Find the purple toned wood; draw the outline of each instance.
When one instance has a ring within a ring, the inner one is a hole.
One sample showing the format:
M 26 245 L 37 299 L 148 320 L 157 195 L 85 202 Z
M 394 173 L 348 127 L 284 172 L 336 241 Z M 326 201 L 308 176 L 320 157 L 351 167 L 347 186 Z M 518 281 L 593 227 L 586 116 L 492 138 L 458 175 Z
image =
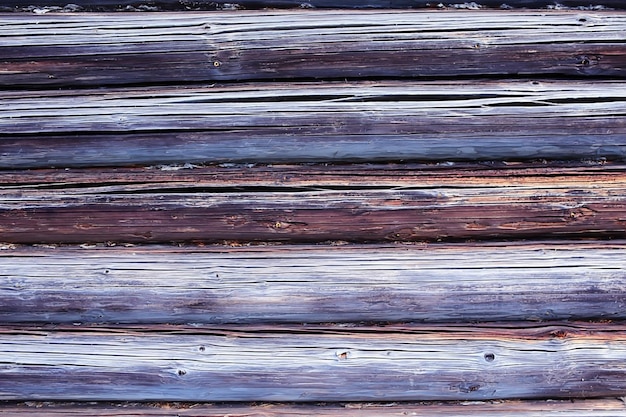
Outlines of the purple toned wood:
M 3 328 L 0 335 L 1 365 L 0 398 L 6 400 L 155 401 L 353 401 L 486 400 L 516 398 L 546 398 L 617 397 L 626 395 L 626 340 L 623 326 L 606 324 L 569 324 L 519 326 L 508 328 L 470 325 L 438 327 L 318 327 L 314 326 L 214 328 L 195 326 L 184 329 L 168 326 L 138 329 L 59 328 Z
M 362 162 L 412 160 L 431 161 L 450 161 L 556 159 L 624 159 L 626 155 L 626 121 L 622 116 L 626 90 L 624 83 L 613 81 L 586 82 L 535 80 L 503 81 L 430 81 L 335 83 L 268 83 L 195 87 L 160 87 L 127 89 L 18 92 L 10 91 L 0 92 L 0 169 L 136 165 L 226 163 Z
M 192 247 L 149 246 L 76 248 L 64 247 L 37 248 L 0 246 L 0 270 L 4 283 L 0 290 L 0 322 L 7 323 L 214 323 L 278 323 L 363 322 L 477 322 L 537 320 L 626 319 L 626 270 L 623 264 L 624 242 L 580 244 L 568 241 L 557 243 L 531 244 L 381 245 L 232 247 L 224 246 Z
M 95 86 L 129 84 L 290 79 L 340 79 L 349 78 L 552 75 L 583 76 L 624 76 L 625 61 L 623 32 L 626 28 L 626 13 L 619 11 L 474 11 L 470 13 L 431 11 L 301 11 L 228 12 L 197 14 L 173 13 L 163 14 L 3 15 L 0 35 L 4 38 L 0 48 L 0 85 L 10 88 L 16 86 Z

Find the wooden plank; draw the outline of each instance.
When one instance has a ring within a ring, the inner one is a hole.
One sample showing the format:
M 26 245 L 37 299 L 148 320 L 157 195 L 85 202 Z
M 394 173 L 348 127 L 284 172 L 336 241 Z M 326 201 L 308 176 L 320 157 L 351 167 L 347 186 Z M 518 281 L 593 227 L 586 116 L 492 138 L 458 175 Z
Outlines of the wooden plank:
M 470 326 L 437 328 L 433 327 L 281 327 L 205 328 L 198 326 L 188 328 L 166 327 L 133 329 L 79 328 L 1 328 L 0 398 L 7 400 L 136 401 L 140 400 L 181 401 L 387 401 L 564 398 L 622 396 L 626 395 L 626 339 L 623 326 L 614 324 L 580 325 L 570 323 L 511 328 Z
M 98 86 L 123 84 L 275 79 L 341 79 L 345 78 L 546 75 L 591 76 L 625 76 L 624 34 L 626 27 L 626 13 L 622 11 L 501 11 L 497 10 L 464 12 L 418 11 L 343 11 L 301 10 L 295 11 L 234 12 L 209 13 L 36 15 L 6 14 L 1 17 L 0 35 L 4 39 L 0 49 L 0 85 L 10 88 L 17 86 Z
M 493 244 L 356 246 L 184 247 L 150 247 L 38 248 L 2 246 L 0 261 L 3 284 L 0 288 L 0 323 L 48 322 L 63 323 L 214 323 L 427 322 L 462 322 L 530 320 L 626 319 L 626 271 L 623 260 L 624 242 L 585 243 L 564 241 L 550 244 Z
M 291 8 L 353 8 L 357 9 L 366 8 L 445 8 L 473 9 L 484 8 L 514 8 L 518 7 L 537 8 L 556 8 L 560 9 L 575 8 L 586 10 L 603 10 L 609 8 L 624 9 L 625 5 L 622 0 L 599 0 L 594 3 L 587 0 L 562 0 L 558 2 L 547 0 L 508 0 L 505 4 L 500 0 L 482 0 L 478 2 L 433 2 L 429 0 L 309 0 L 305 1 L 291 0 L 238 0 L 235 4 L 224 0 L 196 0 L 192 2 L 176 0 L 160 0 L 156 2 L 142 2 L 134 0 L 78 0 L 71 3 L 72 7 L 67 7 L 68 3 L 62 0 L 48 0 L 41 2 L 30 0 L 6 0 L 0 10 L 11 11 L 15 8 L 42 13 L 49 11 L 88 11 L 119 10 L 133 11 L 194 10 L 206 10 L 242 8 L 249 9 L 272 7 Z M 49 6 L 58 6 L 58 9 Z
M 200 403 L 166 403 L 146 404 L 132 403 L 102 404 L 31 402 L 19 404 L 0 405 L 0 415 L 20 416 L 36 414 L 41 417 L 72 416 L 116 417 L 141 416 L 170 416 L 174 415 L 182 417 L 222 417 L 229 416 L 252 417 L 289 417 L 316 416 L 327 417 L 340 416 L 353 417 L 422 416 L 463 417 L 468 415 L 482 417 L 621 417 L 626 410 L 623 400 L 609 399 L 526 401 L 492 401 L 486 402 L 476 401 L 457 403 L 353 403 L 334 405 L 291 405 L 269 403 L 246 405 L 239 404 L 229 405 L 216 405 Z
M 623 171 L 609 169 L 600 175 L 553 174 L 548 177 L 517 175 L 493 177 L 487 182 L 479 175 L 457 175 L 451 170 L 422 181 L 425 174 L 412 175 L 405 170 L 393 173 L 390 169 L 381 180 L 361 166 L 361 171 L 348 169 L 347 177 L 342 178 L 337 168 L 317 178 L 302 179 L 323 167 L 290 174 L 280 169 L 272 175 L 270 167 L 263 167 L 257 180 L 240 181 L 243 173 L 255 178 L 255 166 L 237 174 L 228 169 L 220 176 L 203 180 L 200 174 L 198 184 L 190 186 L 180 182 L 149 182 L 141 184 L 77 184 L 45 185 L 39 189 L 32 185 L 7 185 L 0 190 L 0 241 L 16 243 L 167 242 L 193 241 L 212 242 L 235 241 L 239 242 L 414 241 L 473 239 L 551 237 L 624 237 L 626 189 L 626 176 Z M 280 182 L 280 175 L 299 179 Z M 272 177 L 278 181 L 262 182 Z M 187 182 L 195 177 L 190 172 Z M 154 168 L 145 172 L 161 172 Z M 210 173 L 221 168 L 210 168 Z M 220 186 L 221 179 L 228 180 Z
M 626 87 L 621 81 L 593 81 L 585 82 L 538 80 L 511 81 L 431 81 L 335 83 L 278 83 L 214 85 L 199 87 L 160 87 L 133 89 L 53 91 L 0 91 L 0 169 L 63 167 L 204 163 L 273 163 L 422 160 L 501 160 L 605 158 L 623 160 L 626 156 L 626 120 L 623 116 Z
M 521 162 L 504 161 L 411 163 L 321 164 L 278 165 L 240 164 L 227 163 L 216 165 L 176 164 L 141 167 L 107 167 L 88 169 L 48 169 L 3 171 L 0 177 L 0 193 L 30 189 L 47 190 L 62 189 L 71 192 L 88 189 L 92 192 L 117 192 L 126 193 L 152 190 L 165 192 L 172 189 L 189 191 L 207 189 L 219 190 L 270 189 L 276 190 L 303 189 L 343 189 L 429 187 L 503 187 L 520 186 L 533 187 L 538 190 L 553 186 L 577 188 L 587 183 L 601 184 L 607 187 L 618 187 L 625 182 L 626 165 L 612 161 L 587 159 L 576 161 L 552 161 L 544 160 Z

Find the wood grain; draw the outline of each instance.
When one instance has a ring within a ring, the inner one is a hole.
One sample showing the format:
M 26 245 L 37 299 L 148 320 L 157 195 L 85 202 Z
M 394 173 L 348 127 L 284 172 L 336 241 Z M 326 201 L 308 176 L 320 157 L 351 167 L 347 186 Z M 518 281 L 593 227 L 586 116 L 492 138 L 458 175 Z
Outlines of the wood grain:
M 308 169 L 287 177 L 301 179 L 260 183 L 272 177 L 272 167 L 261 168 L 261 176 L 255 180 L 255 166 L 244 172 L 250 179 L 241 181 L 242 172 L 226 169 L 220 177 L 200 176 L 197 184 L 155 182 L 123 184 L 107 183 L 48 186 L 44 184 L 6 185 L 0 191 L 0 241 L 16 243 L 100 243 L 106 241 L 140 243 L 182 241 L 223 242 L 314 242 L 337 241 L 364 242 L 387 241 L 426 241 L 472 239 L 575 237 L 624 237 L 626 181 L 623 171 L 608 169 L 604 173 L 600 164 L 594 175 L 557 173 L 547 178 L 522 173 L 492 177 L 487 183 L 478 175 L 456 175 L 454 170 L 443 171 L 427 180 L 422 180 L 426 175 L 388 169 L 380 181 L 374 170 L 349 168 L 343 180 L 338 167 L 317 178 L 309 174 L 324 168 Z M 284 167 L 275 171 L 273 179 L 286 175 Z M 163 170 L 157 168 L 144 171 L 144 175 Z M 188 172 L 186 182 L 195 177 Z M 153 178 L 163 178 L 164 171 Z
M 296 163 L 300 162 L 451 161 L 603 158 L 621 160 L 626 157 L 626 121 L 623 104 L 626 99 L 626 86 L 620 81 L 592 81 L 586 82 L 543 80 L 482 81 L 431 81 L 335 83 L 272 83 L 213 85 L 200 87 L 159 87 L 132 89 L 37 91 L 0 91 L 0 168 L 7 169 L 201 163 Z
M 337 11 L 301 10 L 291 11 L 143 14 L 3 15 L 0 33 L 4 40 L 0 48 L 0 84 L 6 88 L 21 86 L 98 86 L 128 84 L 276 79 L 341 79 L 345 78 L 552 75 L 583 76 L 625 76 L 624 34 L 626 27 L 626 14 L 622 11 L 473 11 L 469 13 L 430 11 Z
M 309 323 L 332 322 L 467 322 L 584 319 L 626 319 L 626 270 L 623 263 L 625 243 L 581 243 L 564 241 L 556 243 L 493 244 L 353 246 L 183 247 L 152 246 L 148 247 L 38 248 L 3 246 L 0 252 L 0 273 L 4 278 L 0 290 L 0 323 L 48 322 L 61 323 Z
M 626 165 L 601 159 L 589 159 L 574 161 L 509 161 L 406 163 L 318 164 L 242 164 L 226 163 L 213 165 L 183 164 L 167 164 L 144 167 L 115 167 L 64 169 L 4 170 L 0 176 L 0 194 L 20 190 L 64 190 L 75 193 L 84 190 L 127 193 L 145 190 L 160 190 L 164 192 L 173 189 L 192 191 L 205 189 L 220 190 L 271 189 L 275 191 L 301 189 L 347 189 L 429 187 L 507 187 L 518 186 L 533 187 L 538 190 L 553 186 L 577 188 L 589 183 L 609 187 L 618 187 L 626 183 Z
M 6 328 L 1 329 L 0 398 L 7 400 L 93 400 L 228 401 L 326 401 L 473 400 L 519 398 L 565 398 L 622 396 L 626 394 L 626 342 L 623 325 L 596 325 L 556 324 L 513 328 L 469 326 L 455 327 L 376 327 L 372 328 L 312 327 L 191 328 L 125 329 L 82 329 L 74 325 L 66 329 Z
M 252 416 L 353 415 L 616 416 L 624 414 L 623 402 L 601 397 L 626 397 L 626 270 L 622 260 L 626 248 L 625 87 L 626 11 L 588 10 L 392 11 L 278 10 L 155 14 L 55 14 L 33 6 L 34 14 L 0 14 L 0 268 L 0 415 L 183 415 L 245 415 Z M 406 7 L 405 0 L 345 0 L 339 7 Z M 120 8 L 126 1 L 86 0 L 82 6 Z M 518 0 L 513 6 L 546 6 L 534 0 Z M 177 3 L 176 8 L 208 7 L 201 3 Z M 268 4 L 245 0 L 242 7 L 260 7 Z M 278 0 L 270 5 L 292 7 L 291 0 Z M 328 7 L 327 0 L 301 6 Z M 515 401 L 549 398 L 559 401 Z M 165 0 L 157 8 L 174 7 Z
M 23 0 L 5 0 L 2 5 L 6 11 L 13 11 L 15 7 L 27 10 L 49 10 L 54 12 L 59 10 L 49 6 L 57 6 L 63 11 L 98 11 L 108 10 L 135 11 L 154 11 L 175 10 L 188 11 L 192 10 L 239 9 L 253 9 L 273 7 L 288 8 L 349 8 L 353 9 L 374 8 L 407 8 L 411 9 L 423 7 L 430 8 L 468 8 L 472 9 L 483 8 L 514 8 L 518 7 L 537 8 L 579 8 L 595 10 L 601 10 L 609 8 L 624 9 L 624 4 L 622 0 L 604 0 L 592 3 L 587 0 L 562 0 L 557 3 L 549 0 L 509 0 L 505 3 L 500 0 L 482 0 L 478 2 L 437 3 L 429 0 L 309 0 L 304 2 L 296 0 L 239 0 L 235 3 L 222 0 L 197 0 L 193 1 L 167 0 L 160 0 L 156 2 L 144 2 L 133 0 L 77 0 L 72 3 L 72 7 L 66 7 L 68 3 L 62 0 L 47 0 L 43 1 Z
M 379 403 L 354 403 L 325 405 L 302 405 L 267 403 L 257 404 L 216 405 L 201 403 L 171 403 L 149 404 L 130 403 L 102 404 L 31 402 L 20 404 L 0 405 L 0 415 L 20 416 L 36 414 L 41 417 L 72 416 L 83 416 L 87 415 L 97 417 L 162 416 L 201 417 L 297 417 L 310 416 L 333 417 L 337 416 L 356 417 L 368 417 L 409 416 L 428 417 L 435 415 L 445 417 L 464 417 L 468 415 L 481 417 L 620 417 L 626 409 L 624 402 L 618 399 L 588 399 L 590 400 L 506 401 L 475 401 L 459 403 L 421 403 L 417 404 L 385 402 Z

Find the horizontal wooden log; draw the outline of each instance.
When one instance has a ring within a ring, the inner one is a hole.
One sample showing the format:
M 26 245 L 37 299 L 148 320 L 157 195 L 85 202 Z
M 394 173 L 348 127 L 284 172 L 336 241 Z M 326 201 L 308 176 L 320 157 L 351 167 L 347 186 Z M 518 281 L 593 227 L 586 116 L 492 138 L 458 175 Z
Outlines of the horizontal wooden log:
M 236 187 L 237 179 L 243 172 L 231 177 L 235 183 L 219 185 L 219 179 L 229 177 L 228 173 L 203 184 L 200 174 L 198 184 L 191 186 L 158 182 L 143 184 L 108 184 L 44 186 L 5 186 L 0 191 L 0 242 L 25 243 L 155 242 L 188 241 L 217 242 L 227 241 L 298 242 L 347 241 L 358 242 L 389 241 L 433 241 L 437 240 L 572 237 L 625 237 L 626 173 L 612 169 L 600 175 L 550 175 L 549 179 L 535 176 L 501 177 L 488 182 L 482 177 L 458 176 L 452 171 L 445 172 L 422 183 L 423 175 L 412 175 L 403 170 L 398 173 L 388 172 L 382 186 L 374 173 L 349 171 L 348 178 L 356 181 L 341 183 L 341 176 L 330 171 L 328 184 L 324 177 L 301 179 L 312 171 L 306 169 L 299 174 L 286 174 L 301 180 L 276 181 L 264 185 Z M 271 178 L 271 167 L 263 167 L 261 178 Z M 255 168 L 244 171 L 254 179 Z M 277 176 L 285 174 L 285 170 L 277 170 Z
M 217 191 L 255 189 L 289 190 L 300 189 L 343 189 L 429 187 L 498 187 L 525 186 L 540 189 L 553 186 L 577 188 L 588 182 L 613 187 L 623 185 L 626 165 L 601 159 L 590 159 L 575 161 L 552 161 L 544 160 L 520 162 L 487 161 L 481 162 L 389 163 L 271 165 L 226 163 L 215 165 L 171 164 L 142 167 L 107 167 L 87 169 L 59 169 L 5 170 L 0 177 L 0 193 L 21 190 L 51 190 L 58 189 L 76 192 L 91 187 L 91 191 L 128 193 L 146 190 L 184 190 L 190 192 L 194 190 L 211 189 Z
M 460 403 L 430 403 L 412 404 L 387 402 L 383 403 L 353 403 L 334 405 L 291 405 L 268 403 L 245 405 L 215 405 L 200 403 L 167 403 L 147 404 L 131 403 L 101 404 L 33 402 L 0 405 L 0 415 L 21 416 L 35 414 L 40 417 L 73 416 L 116 417 L 139 416 L 153 417 L 162 416 L 199 417 L 222 417 L 229 416 L 252 417 L 298 417 L 309 416 L 334 417 L 339 416 L 354 417 L 421 416 L 463 417 L 470 415 L 479 417 L 616 417 L 621 415 L 626 409 L 622 400 L 611 398 L 609 399 L 526 401 L 507 401 L 485 402 L 476 401 Z
M 3 283 L 0 289 L 0 323 L 40 322 L 71 323 L 214 323 L 429 322 L 474 322 L 528 320 L 626 319 L 626 270 L 623 260 L 624 242 L 582 244 L 567 242 L 542 244 L 379 246 L 204 247 L 38 248 L 4 246 L 0 254 Z
M 0 333 L 0 398 L 7 400 L 137 401 L 142 400 L 178 401 L 387 401 L 564 398 L 622 396 L 626 395 L 626 339 L 623 326 L 613 324 L 583 325 L 568 324 L 510 328 L 470 326 L 453 327 L 295 327 L 205 328 L 197 326 L 186 329 L 167 327 L 134 329 L 44 328 L 2 328 Z
M 599 81 L 589 82 L 535 80 L 531 81 L 477 81 L 243 84 L 183 88 L 163 87 L 131 89 L 26 92 L 0 91 L 0 169 L 188 163 L 272 163 L 412 160 L 497 160 L 605 158 L 623 160 L 626 156 L 626 120 L 623 116 L 626 86 L 620 81 Z
M 225 12 L 217 14 L 112 14 L 40 15 L 6 14 L 2 17 L 0 55 L 0 86 L 95 86 L 129 84 L 272 79 L 331 79 L 387 77 L 506 76 L 515 75 L 624 76 L 626 65 L 623 34 L 626 29 L 626 13 L 622 11 L 584 13 L 580 11 L 491 11 L 470 12 L 412 11 L 303 11 Z
M 518 7 L 537 8 L 579 8 L 585 10 L 601 10 L 609 8 L 624 9 L 626 4 L 621 0 L 598 0 L 594 3 L 587 0 L 561 0 L 557 1 L 549 0 L 509 0 L 504 3 L 500 0 L 481 0 L 477 2 L 434 2 L 430 0 L 308 0 L 304 1 L 292 0 L 239 0 L 234 3 L 223 0 L 196 0 L 192 1 L 170 0 L 144 1 L 138 0 L 79 0 L 71 2 L 69 8 L 67 1 L 59 0 L 6 0 L 0 7 L 0 11 L 13 11 L 13 8 L 34 10 L 38 13 L 43 13 L 47 11 L 77 11 L 130 10 L 147 11 L 180 10 L 206 10 L 242 8 L 251 9 L 272 7 L 291 8 L 348 8 L 352 9 L 371 8 L 442 8 L 446 7 L 463 9 L 492 8 L 514 8 Z M 58 9 L 50 6 L 57 6 Z

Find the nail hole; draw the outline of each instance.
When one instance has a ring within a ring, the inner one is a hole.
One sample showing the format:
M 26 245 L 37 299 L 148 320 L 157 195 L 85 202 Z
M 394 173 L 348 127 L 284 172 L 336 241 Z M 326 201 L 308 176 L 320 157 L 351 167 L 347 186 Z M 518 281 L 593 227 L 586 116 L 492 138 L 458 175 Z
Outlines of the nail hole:
M 588 20 L 585 18 L 579 18 L 578 21 L 581 22 L 585 22 Z
M 219 61 L 214 61 L 213 64 L 214 67 L 219 67 L 221 66 L 221 62 Z
M 199 349 L 200 352 L 204 352 L 206 350 L 205 346 L 200 346 Z
M 109 274 L 111 271 L 109 269 L 105 269 L 104 272 L 105 274 Z
M 182 376 L 186 374 L 187 372 L 185 370 L 179 369 L 181 370 L 177 370 L 179 371 L 177 372 L 179 376 Z
M 484 359 L 488 362 L 491 362 L 495 360 L 495 354 L 491 353 L 487 353 L 484 355 Z

